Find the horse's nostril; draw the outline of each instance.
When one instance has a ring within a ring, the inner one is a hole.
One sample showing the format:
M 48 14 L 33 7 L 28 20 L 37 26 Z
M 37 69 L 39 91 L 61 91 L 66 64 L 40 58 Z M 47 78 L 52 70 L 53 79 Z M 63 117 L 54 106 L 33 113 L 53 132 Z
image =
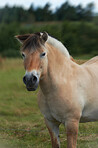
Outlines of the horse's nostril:
M 26 76 L 23 77 L 23 81 L 26 85 Z
M 37 81 L 37 77 L 35 76 L 34 75 L 32 79 L 33 83 L 36 83 Z

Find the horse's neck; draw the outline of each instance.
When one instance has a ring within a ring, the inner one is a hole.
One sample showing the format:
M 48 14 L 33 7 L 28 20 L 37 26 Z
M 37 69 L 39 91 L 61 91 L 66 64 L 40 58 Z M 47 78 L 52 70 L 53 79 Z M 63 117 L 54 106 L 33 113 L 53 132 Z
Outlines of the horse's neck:
M 51 44 L 53 46 L 62 52 L 66 57 L 70 58 L 70 57 L 69 53 L 67 49 L 61 42 L 54 38 L 48 35 L 47 43 Z
M 49 50 L 48 60 L 49 64 L 48 62 L 49 68 L 49 69 L 52 73 L 53 72 L 54 75 L 58 75 L 64 71 L 65 68 L 66 70 L 69 66 L 68 67 L 69 64 L 67 63 L 71 62 L 71 60 L 67 58 L 64 54 L 60 53 L 62 52 L 58 50 L 52 46 L 48 46 L 50 47 Z
M 50 91 L 56 87 L 54 86 L 60 85 L 62 79 L 62 81 L 67 81 L 68 76 L 69 78 L 68 73 L 68 71 L 72 71 L 71 70 L 70 66 L 71 68 L 70 62 L 72 62 L 71 60 L 66 57 L 58 50 L 51 45 L 47 44 L 46 47 L 48 50 L 48 62 L 47 73 L 43 78 L 41 81 L 40 86 L 44 92 L 44 89 L 46 93 Z M 69 76 L 70 74 L 71 73 L 73 72 L 69 72 Z

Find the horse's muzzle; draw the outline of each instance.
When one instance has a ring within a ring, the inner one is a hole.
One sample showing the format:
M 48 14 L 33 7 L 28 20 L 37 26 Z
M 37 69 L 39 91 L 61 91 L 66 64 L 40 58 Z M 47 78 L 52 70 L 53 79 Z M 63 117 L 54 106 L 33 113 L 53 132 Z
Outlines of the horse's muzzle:
M 32 74 L 33 75 L 29 76 L 25 75 L 23 78 L 23 81 L 26 86 L 27 90 L 30 91 L 35 91 L 38 87 L 39 82 L 39 78 L 36 76 Z

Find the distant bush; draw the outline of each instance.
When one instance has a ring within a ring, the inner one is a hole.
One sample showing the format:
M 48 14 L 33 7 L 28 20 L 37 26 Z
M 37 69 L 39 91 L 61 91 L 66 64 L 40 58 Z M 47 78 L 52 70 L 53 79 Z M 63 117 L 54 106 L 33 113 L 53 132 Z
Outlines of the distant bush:
M 98 40 L 98 28 L 97 26 L 92 24 L 92 23 L 81 22 L 77 23 L 71 23 L 67 22 L 67 23 L 65 22 L 62 27 L 62 41 L 68 48 L 72 55 L 73 54 L 78 54 L 76 55 L 83 54 L 89 54 L 94 52 L 92 51 L 96 51 L 98 55 L 98 44 L 97 46 Z
M 9 57 L 14 56 L 15 56 L 15 52 L 18 52 L 16 51 L 14 52 L 12 51 L 19 48 L 19 45 L 14 37 L 16 33 L 17 34 L 19 30 L 19 25 L 17 24 L 12 24 L 8 25 L 2 24 L 0 26 L 0 54 L 3 56 L 9 56 L 7 57 L 11 56 Z M 11 55 L 8 55 L 8 51 L 10 54 Z
M 13 37 L 18 34 L 32 33 L 42 31 L 46 31 L 52 36 L 60 40 L 68 49 L 71 55 L 91 54 L 97 55 L 98 53 L 98 26 L 93 24 L 94 23 L 78 22 L 66 22 L 62 23 L 56 22 L 55 23 L 43 24 L 44 23 L 38 24 L 28 25 L 15 23 L 11 24 L 1 24 L 0 27 L 0 54 L 1 56 L 12 57 L 19 57 L 19 51 L 20 45 L 16 39 Z
M 7 58 L 14 57 L 12 58 L 21 57 L 19 51 L 20 50 L 11 49 L 7 49 L 9 50 L 4 50 L 2 53 L 3 58 L 4 57 L 9 57 Z

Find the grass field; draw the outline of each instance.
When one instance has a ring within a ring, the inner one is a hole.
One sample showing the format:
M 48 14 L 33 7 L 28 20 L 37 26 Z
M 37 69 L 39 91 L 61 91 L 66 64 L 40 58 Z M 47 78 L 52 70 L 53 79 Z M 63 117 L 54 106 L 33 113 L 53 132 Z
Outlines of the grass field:
M 22 78 L 25 72 L 23 68 L 22 61 L 23 60 L 17 59 L 4 59 L 0 65 L 0 148 L 50 148 L 51 146 L 50 138 L 48 132 L 44 123 L 43 117 L 41 114 L 37 104 L 37 91 L 35 92 L 29 92 L 26 90 L 24 85 L 22 81 Z M 80 124 L 79 129 L 78 144 L 77 148 L 98 148 L 98 122 L 94 123 L 92 123 Z M 67 147 L 66 146 L 66 132 L 63 126 L 60 127 L 60 132 L 61 148 Z

